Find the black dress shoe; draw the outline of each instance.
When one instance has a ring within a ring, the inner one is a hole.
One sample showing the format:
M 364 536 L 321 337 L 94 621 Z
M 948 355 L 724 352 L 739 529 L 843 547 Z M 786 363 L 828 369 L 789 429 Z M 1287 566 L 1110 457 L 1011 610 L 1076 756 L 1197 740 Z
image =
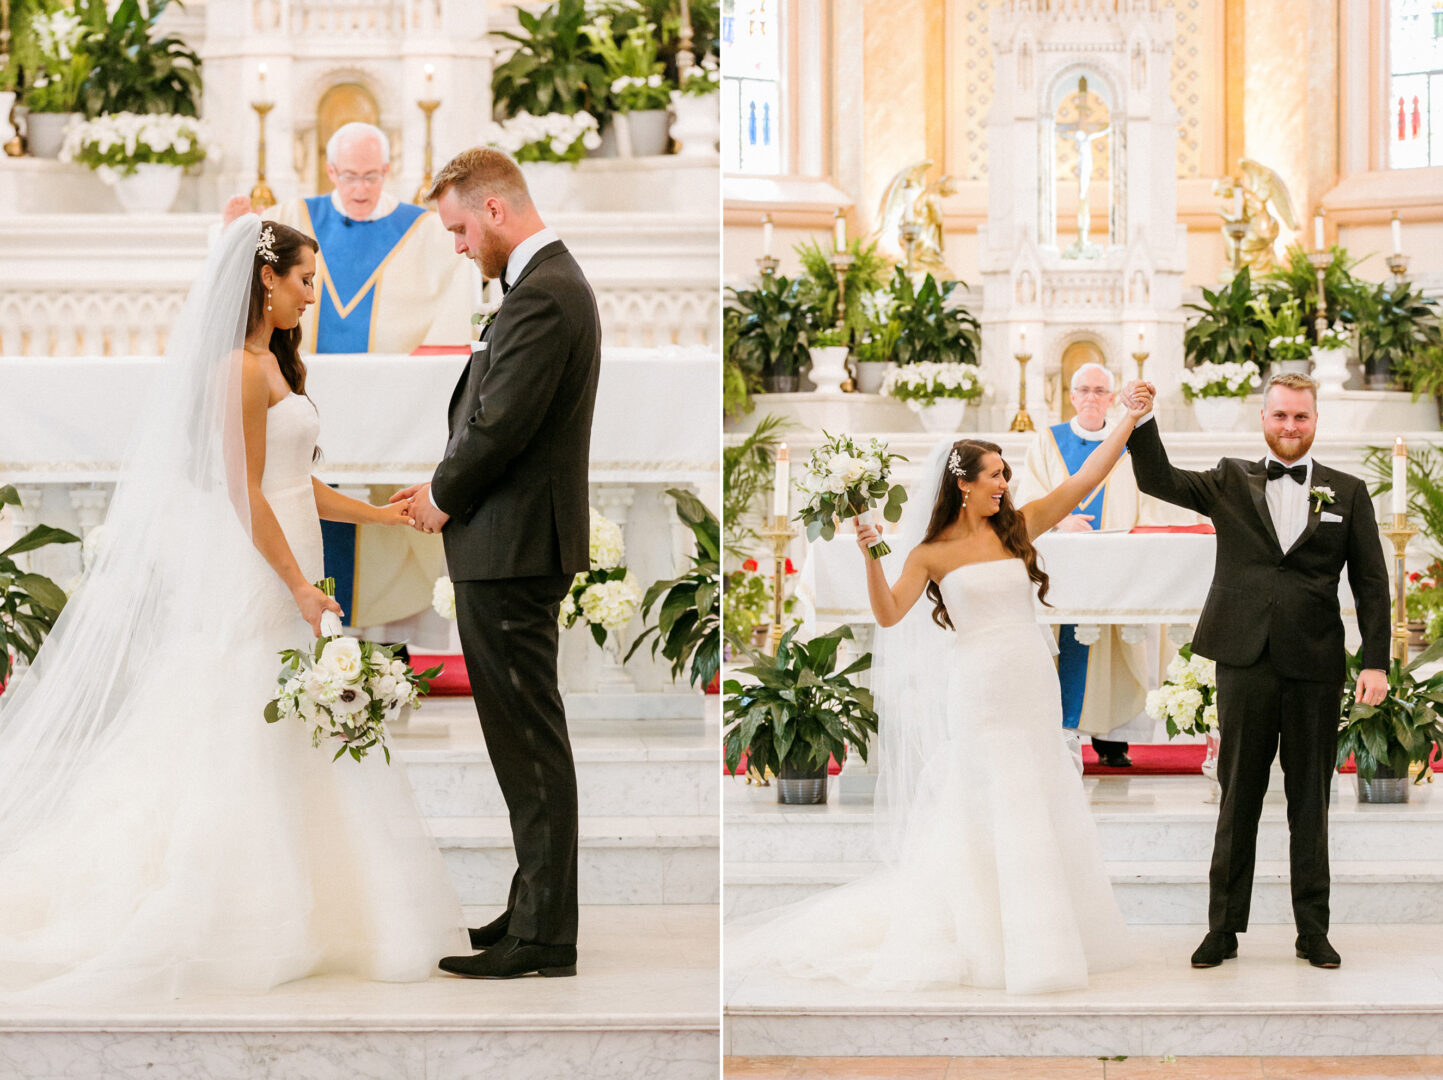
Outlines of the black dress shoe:
M 477 928 L 470 928 L 468 932 L 472 948 L 479 950 L 494 946 L 505 936 L 509 927 L 510 912 L 507 911 L 487 925 Z
M 1099 754 L 1099 764 L 1104 767 L 1115 768 L 1130 768 L 1133 764 L 1127 753 L 1120 751 L 1111 751 Z
M 440 969 L 454 974 L 475 978 L 503 979 L 535 974 L 545 977 L 575 976 L 577 955 L 575 945 L 549 945 L 525 942 L 511 935 L 506 935 L 492 947 L 473 956 L 444 957 L 439 963 Z
M 1191 965 L 1195 968 L 1209 968 L 1219 966 L 1224 960 L 1237 958 L 1237 937 L 1235 933 L 1225 932 L 1209 931 L 1191 957 Z
M 1308 960 L 1312 966 L 1328 969 L 1339 968 L 1342 959 L 1329 943 L 1325 934 L 1301 934 L 1297 937 L 1295 948 L 1297 957 Z

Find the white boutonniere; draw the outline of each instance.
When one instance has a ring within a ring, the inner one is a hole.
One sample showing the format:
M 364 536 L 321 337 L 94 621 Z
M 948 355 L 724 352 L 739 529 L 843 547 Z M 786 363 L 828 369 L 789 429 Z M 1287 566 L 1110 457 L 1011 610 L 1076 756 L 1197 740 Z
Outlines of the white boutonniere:
M 1323 505 L 1331 505 L 1335 500 L 1335 495 L 1331 487 L 1323 485 L 1311 487 L 1309 494 L 1314 501 L 1314 513 L 1321 513 Z

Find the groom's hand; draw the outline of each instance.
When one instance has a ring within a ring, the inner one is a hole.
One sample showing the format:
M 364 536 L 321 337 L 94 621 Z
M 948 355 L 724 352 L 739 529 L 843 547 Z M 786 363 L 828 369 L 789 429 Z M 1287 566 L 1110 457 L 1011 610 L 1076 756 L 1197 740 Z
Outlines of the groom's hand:
M 435 506 L 430 497 L 430 483 L 426 482 L 401 491 L 391 497 L 392 503 L 407 497 L 411 500 L 411 524 L 419 531 L 426 533 L 438 533 L 449 520 L 449 515 L 441 511 Z
M 1363 669 L 1360 673 L 1356 688 L 1355 696 L 1357 701 L 1365 705 L 1374 706 L 1381 704 L 1388 692 L 1388 682 L 1386 673 L 1381 669 Z

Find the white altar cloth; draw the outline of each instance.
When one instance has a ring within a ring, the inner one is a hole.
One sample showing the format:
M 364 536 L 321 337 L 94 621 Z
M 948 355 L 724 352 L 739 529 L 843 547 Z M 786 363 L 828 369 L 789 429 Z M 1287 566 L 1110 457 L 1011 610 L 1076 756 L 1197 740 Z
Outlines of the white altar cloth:
M 0 480 L 14 484 L 113 481 L 159 361 L 152 357 L 0 357 Z M 308 392 L 318 406 L 322 423 L 319 441 L 324 457 L 316 473 L 329 482 L 408 483 L 428 478 L 446 445 L 446 407 L 467 360 L 464 356 L 354 355 L 307 356 Z M 714 486 L 721 461 L 716 419 L 720 414 L 719 357 L 705 347 L 605 348 L 597 396 L 591 451 L 593 481 L 616 483 L 672 482 Z

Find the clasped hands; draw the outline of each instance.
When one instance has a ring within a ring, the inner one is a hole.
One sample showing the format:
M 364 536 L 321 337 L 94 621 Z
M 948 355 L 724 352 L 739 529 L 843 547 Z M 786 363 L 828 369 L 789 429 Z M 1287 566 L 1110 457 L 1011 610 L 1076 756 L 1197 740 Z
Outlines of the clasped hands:
M 403 521 L 420 532 L 431 534 L 439 532 L 449 519 L 449 515 L 436 508 L 429 496 L 430 482 L 411 486 L 393 495 L 389 500 L 390 504 L 403 503 Z

